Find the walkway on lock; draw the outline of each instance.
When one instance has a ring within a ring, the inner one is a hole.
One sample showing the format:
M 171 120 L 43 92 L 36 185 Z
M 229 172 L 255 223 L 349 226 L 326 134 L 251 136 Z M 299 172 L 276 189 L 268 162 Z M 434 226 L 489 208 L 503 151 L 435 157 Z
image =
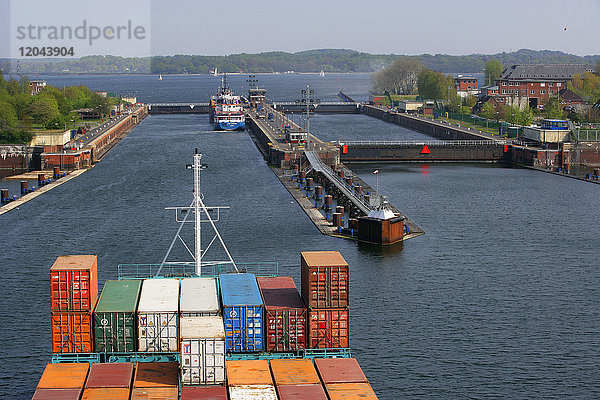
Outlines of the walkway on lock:
M 304 153 L 307 159 L 315 171 L 323 173 L 327 178 L 331 182 L 355 205 L 366 215 L 368 215 L 370 211 L 381 204 L 381 196 L 377 193 L 371 193 L 369 202 L 366 201 L 363 196 L 359 195 L 352 186 L 349 185 L 334 172 L 329 166 L 325 165 L 316 152 L 312 151 L 305 151 Z

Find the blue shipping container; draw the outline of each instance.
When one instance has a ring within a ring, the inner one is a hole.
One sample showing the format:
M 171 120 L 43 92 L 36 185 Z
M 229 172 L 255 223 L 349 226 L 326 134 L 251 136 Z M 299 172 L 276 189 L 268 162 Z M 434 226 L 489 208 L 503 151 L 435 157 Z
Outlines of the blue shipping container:
M 263 327 L 264 315 L 264 308 L 261 295 L 254 274 L 224 274 L 219 276 L 226 341 L 226 350 L 234 352 L 260 352 L 264 350 L 264 331 Z

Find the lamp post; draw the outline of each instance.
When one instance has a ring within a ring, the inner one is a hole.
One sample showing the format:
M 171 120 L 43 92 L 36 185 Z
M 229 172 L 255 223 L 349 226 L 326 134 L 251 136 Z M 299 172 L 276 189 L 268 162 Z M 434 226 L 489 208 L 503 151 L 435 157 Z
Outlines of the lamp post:
M 310 150 L 310 121 L 309 123 L 310 115 L 310 106 L 311 101 L 310 96 L 315 93 L 310 88 L 308 84 L 305 91 L 304 88 L 301 92 L 303 97 L 302 102 L 306 103 L 306 126 L 305 130 L 306 142 L 306 147 L 307 151 Z

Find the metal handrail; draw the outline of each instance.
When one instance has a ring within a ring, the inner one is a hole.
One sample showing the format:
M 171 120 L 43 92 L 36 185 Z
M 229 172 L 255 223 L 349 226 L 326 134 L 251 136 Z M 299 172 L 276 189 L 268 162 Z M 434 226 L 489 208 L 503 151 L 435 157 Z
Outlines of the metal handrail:
M 359 195 L 352 186 L 349 185 L 332 170 L 329 166 L 325 165 L 317 154 L 311 151 L 306 151 L 305 153 L 313 168 L 317 171 L 323 172 L 328 178 L 334 184 L 343 191 L 347 192 L 346 194 L 350 200 L 360 208 L 363 213 L 367 214 L 376 207 L 371 205 L 371 201 L 367 202 L 364 197 Z M 382 196 L 375 192 L 374 192 L 370 194 L 370 198 L 379 198 L 381 203 Z
M 117 273 L 118 279 L 145 279 L 157 277 L 189 277 L 196 276 L 194 262 L 166 262 L 161 269 L 161 264 L 119 264 Z M 256 262 L 236 263 L 239 272 L 247 272 L 262 276 L 277 276 L 279 272 L 279 267 L 277 262 Z M 230 262 L 223 262 L 202 264 L 202 276 L 211 277 L 215 277 L 221 274 L 238 272 Z M 157 274 L 160 268 L 160 275 Z
M 339 145 L 362 146 L 366 145 L 371 146 L 408 146 L 412 145 L 443 146 L 472 146 L 493 145 L 497 145 L 499 146 L 505 144 L 501 141 L 491 140 L 455 140 L 451 141 L 433 140 L 427 141 L 334 141 L 333 143 Z

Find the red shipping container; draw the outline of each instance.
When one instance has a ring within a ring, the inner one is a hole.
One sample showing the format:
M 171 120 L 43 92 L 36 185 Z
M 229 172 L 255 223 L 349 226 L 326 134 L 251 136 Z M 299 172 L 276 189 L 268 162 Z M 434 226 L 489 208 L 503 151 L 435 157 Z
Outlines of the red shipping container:
M 369 383 L 359 364 L 355 358 L 326 358 L 324 359 L 315 359 L 315 366 L 324 384 L 347 383 Z
M 306 325 L 307 311 L 294 283 L 292 277 L 258 277 L 257 280 L 265 306 L 266 335 L 267 334 L 266 351 L 291 351 L 306 349 Z
M 131 385 L 133 374 L 133 363 L 92 363 L 90 369 L 88 377 L 85 388 L 129 388 Z
M 210 385 L 208 386 L 182 386 L 181 391 L 181 400 L 227 400 L 228 396 L 227 387 L 223 386 L 214 386 Z
M 81 389 L 48 389 L 40 388 L 35 391 L 32 400 L 79 400 L 81 397 Z
M 53 265 L 50 269 L 51 297 L 51 311 L 91 311 L 96 301 L 98 292 L 97 267 L 97 256 L 93 255 L 70 255 L 68 256 L 59 256 Z
M 343 308 L 349 306 L 349 278 L 348 280 L 349 269 L 348 265 L 339 252 L 333 251 L 319 251 L 315 252 L 301 252 L 301 280 L 302 296 L 308 308 Z
M 278 385 L 277 388 L 278 395 L 280 400 L 304 400 L 308 399 L 315 400 L 327 400 L 327 397 L 323 388 L 321 384 L 305 384 L 301 385 Z
M 345 309 L 309 309 L 308 340 L 308 348 L 349 348 L 349 311 L 346 307 Z
M 92 319 L 92 312 L 51 312 L 52 344 L 52 353 L 89 353 L 93 352 Z

